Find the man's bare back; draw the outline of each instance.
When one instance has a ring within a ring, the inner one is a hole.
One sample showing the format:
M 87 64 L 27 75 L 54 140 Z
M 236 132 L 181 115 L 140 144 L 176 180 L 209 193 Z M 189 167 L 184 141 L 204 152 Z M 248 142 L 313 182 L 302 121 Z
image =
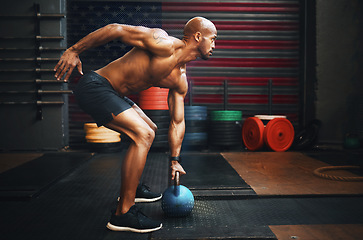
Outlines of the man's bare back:
M 159 40 L 162 41 L 172 41 L 173 43 L 172 47 L 173 49 L 170 56 L 161 56 L 143 49 L 138 48 L 134 48 L 122 57 L 114 61 L 102 68 L 94 71 L 109 80 L 112 85 L 119 94 L 123 96 L 139 92 L 153 86 L 168 88 L 178 85 L 183 85 L 187 84 L 186 77 L 182 75 L 186 73 L 185 62 L 180 62 L 178 58 L 185 44 L 180 40 L 172 37 L 168 37 L 168 40 Z

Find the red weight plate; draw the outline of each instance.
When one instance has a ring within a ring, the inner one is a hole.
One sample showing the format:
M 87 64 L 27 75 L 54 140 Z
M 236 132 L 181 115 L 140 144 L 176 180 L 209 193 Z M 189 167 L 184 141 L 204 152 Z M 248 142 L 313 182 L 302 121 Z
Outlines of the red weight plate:
M 277 152 L 281 152 L 286 151 L 289 149 L 293 142 L 294 138 L 294 129 L 290 121 L 286 119 L 282 118 L 275 118 L 267 123 L 264 133 L 264 136 L 263 136 L 265 144 L 271 149 Z
M 254 151 L 260 149 L 263 145 L 263 138 L 264 128 L 265 128 L 261 120 L 255 117 L 250 117 L 245 120 L 245 121 L 242 128 L 242 135 L 243 141 L 248 150 Z
M 153 95 L 146 96 L 142 95 L 140 95 L 139 99 L 141 99 L 151 101 L 156 101 L 154 100 L 158 101 L 162 100 L 163 101 L 167 101 L 167 96 Z
M 139 105 L 141 106 L 145 104 L 152 105 L 152 104 L 157 105 L 168 105 L 168 102 L 167 101 L 159 100 L 150 101 L 142 99 L 139 99 Z
M 139 105 L 141 109 L 146 110 L 168 110 L 168 105 L 166 104 L 142 104 L 144 105 Z
M 156 87 L 151 87 L 151 88 L 144 90 L 140 92 L 140 95 L 167 95 L 169 91 L 169 89 Z

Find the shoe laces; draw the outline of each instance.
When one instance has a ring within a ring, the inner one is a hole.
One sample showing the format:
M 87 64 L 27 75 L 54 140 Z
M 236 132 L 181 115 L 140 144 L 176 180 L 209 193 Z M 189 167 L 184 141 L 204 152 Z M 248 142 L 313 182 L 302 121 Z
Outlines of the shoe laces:
M 142 208 L 135 205 L 134 204 L 133 211 L 136 216 L 143 215 L 144 217 L 148 217 L 142 212 Z
M 150 191 L 150 187 L 146 185 L 143 183 L 142 182 L 140 189 L 141 190 L 147 189 L 145 190 Z

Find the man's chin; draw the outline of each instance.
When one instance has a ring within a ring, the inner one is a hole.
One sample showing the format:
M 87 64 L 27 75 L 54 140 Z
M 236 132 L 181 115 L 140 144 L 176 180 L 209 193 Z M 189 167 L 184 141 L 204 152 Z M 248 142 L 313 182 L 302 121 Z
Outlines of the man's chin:
M 207 60 L 211 57 L 209 55 L 205 55 L 200 57 L 202 58 L 200 59 Z

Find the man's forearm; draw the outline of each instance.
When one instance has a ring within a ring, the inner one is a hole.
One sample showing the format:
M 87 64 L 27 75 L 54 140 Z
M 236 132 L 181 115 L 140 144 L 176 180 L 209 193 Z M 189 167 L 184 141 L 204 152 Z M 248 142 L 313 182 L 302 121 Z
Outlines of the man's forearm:
M 185 129 L 185 122 L 183 121 L 179 123 L 174 123 L 176 122 L 171 121 L 168 134 L 169 140 L 170 152 L 172 157 L 180 156 L 181 149 L 182 143 L 184 137 Z

